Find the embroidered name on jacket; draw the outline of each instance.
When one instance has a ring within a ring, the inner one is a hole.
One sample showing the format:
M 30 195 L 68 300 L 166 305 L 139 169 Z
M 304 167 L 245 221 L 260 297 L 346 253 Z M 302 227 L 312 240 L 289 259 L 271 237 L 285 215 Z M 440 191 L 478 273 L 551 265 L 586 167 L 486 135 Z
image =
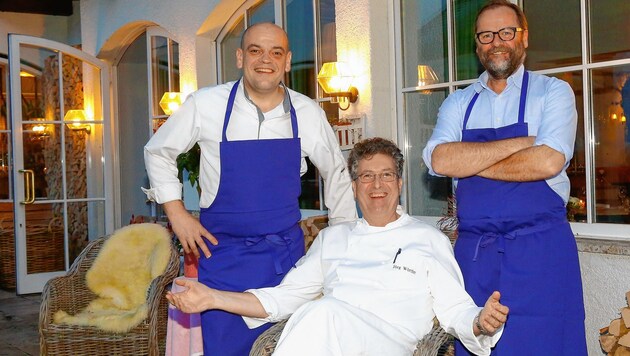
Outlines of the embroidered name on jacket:
M 405 266 L 401 266 L 394 264 L 392 267 L 397 270 L 402 270 L 408 272 L 412 274 L 416 274 L 416 271 L 410 268 Z

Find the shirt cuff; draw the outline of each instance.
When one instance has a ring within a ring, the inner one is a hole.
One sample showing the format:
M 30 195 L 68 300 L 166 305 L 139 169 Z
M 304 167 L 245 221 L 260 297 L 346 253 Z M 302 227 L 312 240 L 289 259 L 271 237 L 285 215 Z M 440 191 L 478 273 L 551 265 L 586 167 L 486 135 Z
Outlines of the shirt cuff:
M 180 183 L 173 183 L 165 185 L 158 188 L 152 188 L 148 189 L 143 187 L 141 187 L 142 190 L 146 195 L 149 200 L 162 204 L 166 202 L 182 199 L 182 193 L 183 185 Z
M 466 312 L 466 316 L 460 319 L 464 324 L 461 329 L 467 331 L 463 334 L 459 335 L 459 338 L 463 345 L 471 352 L 476 355 L 490 355 L 491 347 L 494 347 L 500 338 L 503 332 L 503 325 L 492 335 L 483 335 L 475 336 L 473 332 L 473 325 L 474 319 L 482 308 L 475 308 Z
M 250 289 L 245 291 L 254 295 L 260 302 L 265 310 L 268 314 L 268 317 L 264 318 L 259 318 L 249 317 L 243 316 L 242 318 L 246 324 L 249 329 L 257 328 L 269 322 L 278 322 L 271 311 L 273 302 L 270 300 L 270 296 L 268 294 L 256 289 Z

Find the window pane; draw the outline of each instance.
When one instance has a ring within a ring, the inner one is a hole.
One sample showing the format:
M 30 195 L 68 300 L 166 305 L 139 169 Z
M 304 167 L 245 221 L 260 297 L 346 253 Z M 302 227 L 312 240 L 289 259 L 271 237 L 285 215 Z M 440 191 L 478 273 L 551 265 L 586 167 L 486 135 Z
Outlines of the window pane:
M 402 24 L 404 87 L 414 87 L 418 85 L 418 65 L 429 65 L 436 74 L 439 82 L 448 81 L 447 43 L 446 26 L 446 1 L 403 0 L 401 7 L 401 20 Z
M 315 61 L 314 52 L 314 41 L 313 22 L 314 16 L 313 11 L 312 0 L 294 0 L 287 3 L 286 12 L 287 31 L 289 38 L 289 42 L 292 53 L 291 69 L 287 83 L 292 89 L 312 98 L 316 98 L 316 88 L 314 66 Z
M 552 74 L 549 75 L 565 81 L 571 86 L 575 94 L 576 104 L 576 108 L 578 115 L 578 119 L 573 157 L 570 162 L 566 172 L 570 180 L 570 196 L 580 200 L 579 209 L 574 205 L 567 205 L 569 221 L 574 221 L 585 222 L 586 220 L 586 168 L 586 147 L 585 142 L 587 142 L 584 128 L 583 85 L 583 77 L 581 71 Z
M 628 18 L 630 15 L 630 2 L 627 0 L 599 0 L 595 1 L 589 1 L 590 9 L 591 39 L 593 62 L 626 58 L 630 58 L 630 31 L 628 25 Z
M 625 223 L 630 223 L 630 218 L 628 214 L 628 202 L 627 193 L 630 186 L 630 170 L 629 163 L 630 141 L 624 108 L 630 111 L 630 82 L 628 78 L 630 74 L 630 65 L 592 70 L 593 94 L 593 109 L 595 136 L 595 182 L 596 222 Z
M 224 83 L 230 81 L 239 79 L 241 76 L 241 70 L 235 67 L 235 54 L 240 45 L 241 36 L 244 30 L 244 19 L 242 15 L 228 32 L 221 42 L 221 62 L 222 82 Z
M 475 51 L 475 21 L 478 11 L 487 2 L 483 0 L 455 0 L 453 9 L 454 13 L 455 35 L 455 54 L 456 76 L 456 80 L 463 80 L 472 79 L 478 77 L 484 70 L 477 58 Z
M 159 105 L 159 101 L 164 93 L 169 90 L 168 83 L 169 76 L 168 69 L 168 48 L 167 44 L 168 40 L 166 37 L 158 36 L 151 36 L 151 60 L 152 72 L 153 94 L 153 116 L 164 115 L 165 114 Z
M 405 154 L 407 174 L 406 182 L 408 190 L 406 205 L 410 214 L 428 216 L 443 216 L 447 210 L 447 199 L 451 192 L 451 179 L 432 176 L 428 174 L 428 170 L 422 159 L 422 151 L 431 135 L 436 122 L 439 107 L 447 96 L 448 91 L 444 89 L 425 94 L 420 92 L 409 93 L 405 94 L 407 145 Z
M 333 62 L 337 60 L 336 49 L 336 33 L 335 10 L 335 5 L 334 0 L 319 0 L 319 29 L 320 49 L 319 47 L 320 64 L 327 62 Z
M 265 0 L 253 6 L 247 10 L 248 20 L 248 27 L 254 24 L 264 22 L 275 22 L 274 7 L 274 0 Z
M 580 0 L 567 0 L 565 1 L 524 1 L 524 11 L 528 20 L 529 34 L 528 40 L 529 46 L 527 50 L 526 67 L 530 70 L 539 70 L 580 64 L 582 60 L 581 49 Z
M 176 92 L 180 92 L 180 86 L 179 63 L 179 46 L 177 42 L 170 40 L 171 44 L 172 59 L 171 60 L 171 91 Z

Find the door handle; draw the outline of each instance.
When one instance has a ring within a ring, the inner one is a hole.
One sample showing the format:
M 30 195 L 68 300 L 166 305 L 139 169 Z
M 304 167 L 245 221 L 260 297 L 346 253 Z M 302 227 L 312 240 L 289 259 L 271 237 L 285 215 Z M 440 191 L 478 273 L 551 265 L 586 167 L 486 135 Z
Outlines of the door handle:
M 35 192 L 34 175 L 34 171 L 29 169 L 22 169 L 18 171 L 24 174 L 24 178 L 26 194 L 25 200 L 19 203 L 25 205 L 28 204 L 32 204 L 35 200 Z

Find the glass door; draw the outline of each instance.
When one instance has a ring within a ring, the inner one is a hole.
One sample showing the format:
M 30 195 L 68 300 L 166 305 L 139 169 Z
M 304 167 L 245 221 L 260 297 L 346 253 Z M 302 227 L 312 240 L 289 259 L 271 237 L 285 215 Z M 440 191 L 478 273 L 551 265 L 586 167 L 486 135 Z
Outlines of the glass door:
M 13 233 L 15 248 L 15 267 L 17 294 L 40 292 L 48 280 L 65 272 L 88 242 L 113 230 L 113 219 L 111 179 L 111 138 L 109 120 L 109 81 L 108 69 L 105 63 L 75 48 L 51 41 L 28 36 L 9 35 L 10 123 L 8 131 L 12 143 L 3 146 L 12 158 L 8 170 L 13 181 L 12 200 L 13 216 L 4 217 L 3 228 L 11 225 L 12 229 L 3 229 Z

